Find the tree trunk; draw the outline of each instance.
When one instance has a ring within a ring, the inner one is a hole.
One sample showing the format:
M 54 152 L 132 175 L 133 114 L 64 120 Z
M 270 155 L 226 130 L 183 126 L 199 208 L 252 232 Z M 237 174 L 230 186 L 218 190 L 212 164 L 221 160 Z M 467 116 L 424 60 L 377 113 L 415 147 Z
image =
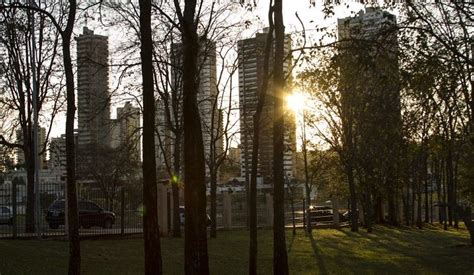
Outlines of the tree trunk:
M 447 193 L 446 188 L 447 182 L 447 178 L 446 163 L 444 163 L 443 168 L 443 191 L 442 189 L 443 197 L 442 207 L 443 217 L 443 224 L 444 230 L 447 230 L 447 222 L 448 224 L 447 217 Z
M 66 166 L 67 178 L 66 182 L 67 202 L 67 216 L 69 240 L 69 261 L 68 274 L 79 275 L 81 272 L 81 255 L 80 250 L 79 227 L 78 207 L 76 185 L 76 166 L 74 128 L 74 120 L 76 107 L 75 102 L 74 77 L 70 51 L 70 42 L 73 30 L 75 19 L 77 5 L 75 0 L 69 0 L 69 12 L 66 29 L 62 34 L 62 40 L 63 58 L 66 81 L 67 109 L 66 118 Z
M 379 195 L 378 194 L 375 198 L 375 205 L 374 209 L 375 217 L 375 223 L 379 224 L 381 223 L 385 223 L 384 216 L 384 210 L 382 197 Z
M 34 172 L 35 174 L 35 165 L 33 160 L 34 158 L 34 152 L 35 152 L 33 143 L 30 138 L 31 136 L 31 127 L 27 127 L 29 133 L 26 135 L 28 139 L 25 143 L 24 147 L 28 149 L 24 150 L 25 162 L 24 164 L 26 169 L 27 175 L 27 198 L 26 202 L 25 233 L 35 233 L 35 214 L 34 216 L 35 210 L 34 208 L 35 204 L 35 195 L 34 191 L 35 177 Z
M 406 204 L 405 215 L 406 225 L 409 226 L 410 226 L 411 219 L 411 215 L 410 198 L 410 184 L 408 181 L 406 184 Z
M 415 224 L 415 216 L 416 198 L 416 180 L 417 182 L 416 175 L 415 171 L 412 171 L 412 176 L 413 178 L 411 186 L 411 206 L 410 204 L 411 212 L 411 225 L 414 226 Z
M 422 212 L 421 214 L 422 208 L 422 194 L 421 189 L 422 183 L 419 177 L 417 179 L 417 184 L 416 182 L 417 187 L 416 191 L 417 195 L 417 221 L 416 223 L 418 228 L 421 229 L 422 229 Z
M 474 246 L 474 222 L 472 218 L 472 211 L 470 207 L 466 207 L 456 206 L 456 210 L 457 214 L 459 214 L 469 232 L 471 241 L 471 246 Z
M 185 212 L 186 221 L 185 226 L 185 274 L 209 274 L 207 242 L 206 194 L 205 175 L 205 162 L 201 123 L 197 100 L 197 93 L 199 85 L 197 81 L 198 73 L 198 58 L 199 46 L 197 32 L 197 27 L 195 18 L 196 6 L 196 0 L 185 0 L 185 4 L 184 13 L 180 20 L 183 48 L 183 110 L 184 150 Z
M 424 211 L 425 209 L 424 221 L 425 223 L 429 223 L 429 213 L 428 184 L 428 165 L 427 160 L 428 162 L 428 156 L 426 146 L 423 146 L 423 157 L 422 162 L 423 160 L 422 167 L 423 178 L 424 188 Z
M 453 207 L 454 203 L 454 192 L 453 188 L 454 182 L 453 159 L 452 153 L 452 142 L 453 141 L 449 140 L 447 146 L 446 168 L 447 190 L 447 198 L 448 216 L 448 220 L 449 226 L 453 226 L 454 211 Z
M 308 165 L 307 154 L 307 145 L 305 123 L 305 113 L 303 109 L 303 150 L 305 181 L 305 196 L 308 207 L 308 209 L 306 212 L 306 220 L 308 221 L 306 229 L 309 235 L 312 231 L 310 219 L 311 219 L 310 214 L 309 207 L 311 204 L 311 193 L 310 189 Z
M 371 197 L 370 190 L 366 190 L 365 195 L 363 199 L 364 200 L 366 205 L 365 208 L 365 221 L 367 229 L 367 233 L 371 233 L 373 232 L 374 214 L 374 203 L 372 202 L 373 200 Z
M 144 244 L 145 264 L 145 274 L 162 274 L 162 265 L 160 235 L 158 220 L 158 210 L 156 165 L 155 150 L 144 150 L 143 155 L 143 202 L 145 210 L 143 217 Z M 151 25 L 151 0 L 144 0 L 139 2 L 140 10 L 140 36 L 141 60 L 143 96 L 143 131 L 142 148 L 146 149 L 155 148 L 155 138 L 154 134 L 155 126 L 155 101 L 154 97 L 152 53 L 153 47 Z
M 217 169 L 214 168 L 216 167 L 209 167 L 210 169 L 210 189 L 211 211 L 211 224 L 210 237 L 212 238 L 216 238 L 217 234 L 217 223 L 216 225 L 217 217 L 217 201 L 216 203 L 217 195 Z
M 350 164 L 346 164 L 346 171 L 348 179 L 350 195 L 351 213 L 350 217 L 351 221 L 351 231 L 354 232 L 358 232 L 358 212 L 362 210 L 357 209 L 357 198 L 356 193 L 355 182 L 352 165 Z
M 438 205 L 438 222 L 441 223 L 442 223 L 442 209 L 440 203 L 442 198 L 441 194 L 442 182 L 442 168 L 441 170 L 442 163 L 441 159 L 439 160 L 438 161 L 437 156 L 434 160 L 434 164 L 436 181 Z
M 274 274 L 289 274 L 285 230 L 284 203 L 284 172 L 283 159 L 285 147 L 284 144 L 284 131 L 285 127 L 284 118 L 285 78 L 283 70 L 284 54 L 284 29 L 282 9 L 283 9 L 282 0 L 274 0 L 274 7 L 275 40 L 274 69 L 274 92 L 273 96 L 274 102 L 273 127 L 273 173 L 274 195 L 274 224 L 273 268 Z
M 388 206 L 388 220 L 390 224 L 394 226 L 398 226 L 399 225 L 399 221 L 398 217 L 399 211 L 398 212 L 399 206 L 399 202 L 398 189 L 396 193 L 394 186 L 395 185 L 393 180 L 389 179 L 387 181 L 388 188 L 388 192 L 389 194 L 387 198 Z M 389 175 L 392 176 L 394 175 Z
M 253 140 L 252 147 L 251 170 L 249 190 L 249 250 L 249 269 L 248 271 L 249 275 L 253 275 L 257 274 L 257 256 L 258 252 L 257 229 L 257 185 L 258 163 L 258 158 L 260 135 L 260 126 L 261 116 L 267 92 L 269 78 L 269 64 L 270 54 L 273 42 L 273 32 L 274 28 L 273 21 L 273 11 L 270 4 L 268 15 L 269 23 L 269 32 L 268 32 L 265 46 L 263 70 L 263 81 L 259 90 L 257 106 L 253 119 Z M 246 168 L 246 176 L 248 174 Z
M 172 183 L 173 210 L 173 227 L 172 236 L 176 238 L 181 237 L 181 223 L 180 218 L 179 199 L 180 201 L 179 194 L 179 188 L 178 184 L 181 179 L 179 176 L 180 175 L 181 157 L 181 133 L 175 133 L 175 140 L 173 166 L 174 173 L 173 177 L 178 181 L 173 180 Z

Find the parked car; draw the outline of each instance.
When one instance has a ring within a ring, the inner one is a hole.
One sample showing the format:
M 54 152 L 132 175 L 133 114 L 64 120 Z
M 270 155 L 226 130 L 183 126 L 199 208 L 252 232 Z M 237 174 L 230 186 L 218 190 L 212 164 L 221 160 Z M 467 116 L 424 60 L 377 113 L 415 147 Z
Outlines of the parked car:
M 322 223 L 328 223 L 333 222 L 334 219 L 333 214 L 333 210 L 331 207 L 327 206 L 310 206 L 309 208 L 310 214 L 311 224 Z M 339 213 L 339 222 L 343 222 L 347 220 L 343 213 Z
M 181 225 L 184 226 L 185 222 L 185 208 L 184 206 L 180 206 L 179 208 L 180 220 Z M 207 214 L 206 213 L 207 219 L 207 226 L 210 226 L 211 222 L 211 219 L 209 215 Z
M 0 224 L 5 224 L 12 225 L 13 223 L 13 214 L 11 208 L 6 206 L 0 206 Z
M 80 200 L 78 203 L 79 221 L 79 225 L 85 228 L 89 228 L 93 226 L 97 226 L 105 228 L 111 228 L 115 222 L 115 213 L 110 211 L 105 210 L 99 206 L 94 202 L 86 200 Z M 64 225 L 65 221 L 65 200 L 61 199 L 62 200 L 57 200 L 50 205 L 46 214 L 46 219 L 51 229 L 57 229 L 60 225 Z

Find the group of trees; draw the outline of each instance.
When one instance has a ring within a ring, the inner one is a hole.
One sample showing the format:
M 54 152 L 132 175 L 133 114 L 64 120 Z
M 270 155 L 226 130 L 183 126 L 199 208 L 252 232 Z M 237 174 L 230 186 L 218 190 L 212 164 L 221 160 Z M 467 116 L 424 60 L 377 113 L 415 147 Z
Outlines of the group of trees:
M 318 135 L 330 146 L 330 150 L 337 154 L 345 175 L 351 210 L 362 212 L 363 221 L 369 232 L 373 224 L 387 222 L 394 225 L 403 223 L 421 228 L 424 222 L 431 222 L 435 207 L 439 209 L 439 221 L 449 226 L 457 226 L 460 217 L 468 217 L 472 203 L 472 104 L 473 100 L 472 77 L 472 59 L 468 59 L 472 51 L 472 9 L 463 4 L 452 3 L 415 4 L 411 2 L 401 8 L 397 22 L 379 28 L 376 34 L 364 35 L 357 33 L 352 37 L 341 37 L 341 29 L 338 43 L 313 51 L 316 62 L 300 75 L 301 84 L 316 100 L 323 111 L 310 120 Z M 352 230 L 357 231 L 358 215 L 351 215 Z M 470 224 L 470 217 L 465 219 L 466 225 Z

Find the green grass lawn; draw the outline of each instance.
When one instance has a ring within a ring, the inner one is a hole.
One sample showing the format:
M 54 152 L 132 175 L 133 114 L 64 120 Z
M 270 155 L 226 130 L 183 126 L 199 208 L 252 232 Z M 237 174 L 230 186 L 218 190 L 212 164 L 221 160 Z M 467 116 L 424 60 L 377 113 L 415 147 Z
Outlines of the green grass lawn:
M 295 274 L 382 274 L 393 273 L 416 274 L 474 274 L 474 248 L 465 246 L 470 241 L 466 230 L 457 231 L 453 229 L 446 231 L 436 227 L 422 230 L 410 229 L 396 229 L 376 226 L 376 230 L 372 235 L 364 232 L 352 233 L 348 229 L 336 230 L 330 229 L 313 231 L 313 241 L 300 230 L 294 238 L 289 230 L 287 237 L 289 253 L 290 273 Z M 33 240 L 0 240 L 0 274 L 67 274 L 67 242 L 48 240 L 41 241 Z M 83 274 L 143 274 L 143 244 L 140 238 L 116 240 L 86 240 L 81 243 L 83 266 Z M 211 274 L 247 274 L 248 231 L 223 231 L 218 233 L 218 238 L 208 241 Z M 184 269 L 183 262 L 183 239 L 162 238 L 163 261 L 165 274 L 182 274 Z M 272 274 L 272 231 L 262 229 L 259 233 L 259 274 Z

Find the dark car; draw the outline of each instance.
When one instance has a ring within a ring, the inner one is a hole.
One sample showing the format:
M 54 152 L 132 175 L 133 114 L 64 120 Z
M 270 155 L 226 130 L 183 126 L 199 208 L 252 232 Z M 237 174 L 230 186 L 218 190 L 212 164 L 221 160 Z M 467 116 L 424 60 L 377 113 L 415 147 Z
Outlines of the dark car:
M 333 222 L 334 219 L 333 214 L 333 210 L 331 207 L 327 206 L 310 206 L 309 210 L 310 214 L 311 224 L 322 223 L 328 223 Z M 341 213 L 339 213 L 339 221 L 342 222 L 346 220 L 346 217 Z
M 11 208 L 6 206 L 0 206 L 0 224 L 5 224 L 12 225 L 13 223 L 13 217 Z
M 95 203 L 91 201 L 86 200 L 82 200 L 78 202 L 79 221 L 79 225 L 85 228 L 89 228 L 93 226 L 97 226 L 105 228 L 111 228 L 115 222 L 115 213 L 110 211 L 106 211 Z M 65 221 L 65 200 L 57 200 L 50 205 L 46 214 L 46 219 L 51 229 L 57 229 L 60 225 L 64 225 Z
M 184 206 L 180 206 L 179 208 L 180 220 L 181 225 L 184 226 L 185 220 L 185 210 Z M 207 218 L 206 225 L 209 226 L 211 225 L 211 219 L 209 215 L 207 214 L 206 213 Z

